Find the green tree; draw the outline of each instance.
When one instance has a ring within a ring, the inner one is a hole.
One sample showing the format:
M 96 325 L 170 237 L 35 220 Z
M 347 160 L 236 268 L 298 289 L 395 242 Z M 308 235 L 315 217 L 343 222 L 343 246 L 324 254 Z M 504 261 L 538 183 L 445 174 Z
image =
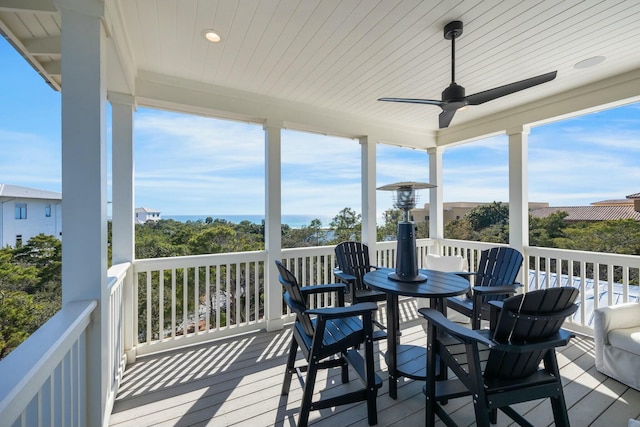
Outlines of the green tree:
M 0 291 L 15 291 L 34 292 L 39 282 L 37 267 L 24 265 L 16 262 L 13 256 L 13 249 L 7 247 L 0 250 Z
M 469 211 L 465 216 L 466 219 L 474 231 L 479 231 L 483 229 L 494 225 L 503 226 L 508 225 L 509 217 L 509 210 L 507 206 L 499 202 L 494 202 L 490 204 L 477 206 Z
M 361 225 L 361 215 L 357 213 L 348 207 L 344 207 L 333 219 L 330 223 L 330 228 L 334 233 L 334 237 L 333 242 L 338 242 L 352 240 L 359 240 Z
M 399 222 L 402 221 L 402 211 L 399 209 L 387 209 L 383 214 L 384 221 L 384 225 L 383 225 L 377 229 L 377 235 L 378 241 L 393 240 L 397 239 L 397 227 Z
M 28 240 L 26 244 L 14 250 L 14 260 L 22 265 L 36 267 L 39 280 L 37 288 L 42 289 L 51 284 L 58 286 L 61 282 L 61 268 L 62 264 L 61 253 L 61 242 L 54 235 L 46 235 L 42 233 Z
M 577 250 L 610 253 L 634 255 L 640 255 L 640 222 L 632 219 L 601 221 L 593 223 L 579 223 L 566 228 L 564 231 L 566 237 L 557 238 L 553 240 L 559 248 Z
M 556 247 L 554 241 L 557 239 L 565 237 L 565 229 L 567 225 L 564 220 L 564 218 L 569 215 L 563 211 L 555 212 L 544 218 L 529 216 L 529 226 L 530 246 L 548 247 Z
M 7 354 L 25 340 L 40 325 L 34 324 L 33 314 L 37 309 L 32 296 L 22 291 L 0 291 L 0 359 L 4 358 Z

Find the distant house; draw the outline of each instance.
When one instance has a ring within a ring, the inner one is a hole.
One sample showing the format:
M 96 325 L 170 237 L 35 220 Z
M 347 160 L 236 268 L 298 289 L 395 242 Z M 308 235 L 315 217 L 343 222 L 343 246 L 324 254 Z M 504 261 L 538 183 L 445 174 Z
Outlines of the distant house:
M 640 192 L 626 196 L 626 199 L 607 200 L 595 202 L 588 206 L 545 207 L 531 211 L 530 214 L 535 217 L 544 218 L 556 212 L 563 211 L 569 215 L 563 219 L 567 222 L 591 222 L 608 220 L 633 219 L 640 221 Z
M 3 247 L 8 246 L 17 247 L 31 238 L 41 233 L 55 236 L 60 240 L 62 236 L 62 225 L 61 221 L 62 199 L 61 193 L 7 184 L 0 184 L 0 242 Z
M 446 224 L 454 220 L 459 220 L 476 207 L 491 204 L 486 202 L 445 202 L 443 205 L 443 223 Z M 416 208 L 411 210 L 411 216 L 414 222 L 429 222 L 429 203 L 425 203 L 423 208 Z M 549 203 L 543 202 L 529 202 L 529 210 L 547 207 Z M 501 203 L 503 205 L 508 207 L 508 203 Z
M 155 222 L 161 219 L 161 212 L 153 209 L 142 207 L 135 209 L 135 219 L 136 223 L 141 224 L 151 221 Z

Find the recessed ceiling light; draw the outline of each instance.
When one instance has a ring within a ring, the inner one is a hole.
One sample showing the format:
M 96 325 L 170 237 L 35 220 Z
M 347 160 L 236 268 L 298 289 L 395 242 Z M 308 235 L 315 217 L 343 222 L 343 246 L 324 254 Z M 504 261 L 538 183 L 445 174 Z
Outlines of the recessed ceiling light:
M 201 33 L 204 38 L 208 41 L 213 43 L 217 43 L 221 41 L 221 37 L 220 36 L 215 30 L 211 29 L 206 29 L 208 30 L 203 30 Z
M 592 67 L 597 65 L 603 62 L 606 58 L 605 56 L 594 56 L 581 61 L 580 61 L 574 65 L 574 68 L 578 69 L 582 69 Z

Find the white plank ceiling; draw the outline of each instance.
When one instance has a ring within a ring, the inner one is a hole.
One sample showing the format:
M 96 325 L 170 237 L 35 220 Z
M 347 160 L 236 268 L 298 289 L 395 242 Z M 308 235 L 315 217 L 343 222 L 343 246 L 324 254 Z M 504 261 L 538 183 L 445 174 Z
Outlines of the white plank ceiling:
M 118 61 L 126 72 L 110 76 L 109 89 L 141 96 L 142 103 L 155 104 L 145 81 L 184 87 L 210 94 L 219 94 L 242 100 L 229 116 L 258 121 L 268 119 L 250 108 L 251 98 L 277 109 L 285 105 L 311 116 L 344 117 L 355 122 L 377 124 L 427 135 L 437 131 L 439 107 L 379 102 L 378 97 L 401 97 L 439 99 L 451 80 L 451 43 L 442 36 L 443 25 L 452 20 L 464 21 L 464 33 L 456 42 L 456 81 L 471 94 L 555 70 L 559 76 L 553 81 L 455 114 L 452 128 L 549 97 L 621 75 L 640 74 L 640 2 L 633 0 L 444 0 L 440 1 L 394 0 L 105 0 L 109 33 Z M 55 88 L 60 89 L 59 52 L 60 17 L 51 0 L 0 0 L 0 30 Z M 594 56 L 606 56 L 604 63 L 585 69 L 574 68 L 575 63 Z M 222 37 L 221 44 L 206 43 L 200 32 L 213 27 Z M 217 105 L 195 110 L 224 116 L 224 107 Z M 304 128 L 304 114 L 291 120 Z M 172 102 L 157 102 L 161 108 Z M 628 102 L 637 94 L 630 91 Z

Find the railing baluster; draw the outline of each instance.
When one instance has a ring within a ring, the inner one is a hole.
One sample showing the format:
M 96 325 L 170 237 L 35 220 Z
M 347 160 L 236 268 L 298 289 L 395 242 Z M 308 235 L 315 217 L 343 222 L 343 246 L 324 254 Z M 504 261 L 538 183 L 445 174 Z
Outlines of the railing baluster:
M 165 285 L 164 276 L 164 270 L 160 269 L 159 272 L 159 277 L 158 284 L 159 282 L 158 299 L 158 311 L 159 315 L 158 330 L 158 338 L 161 342 L 165 337 L 164 329 L 165 331 L 164 322 L 165 324 L 164 315 L 165 310 L 164 303 L 164 291 Z
M 146 330 L 146 342 L 148 343 L 152 341 L 152 301 L 151 278 L 151 272 L 146 272 L 146 299 L 147 297 L 146 305 L 147 309 Z
M 171 338 L 175 339 L 176 335 L 176 294 L 176 269 L 172 267 L 171 272 L 171 305 L 172 303 L 171 310 Z

